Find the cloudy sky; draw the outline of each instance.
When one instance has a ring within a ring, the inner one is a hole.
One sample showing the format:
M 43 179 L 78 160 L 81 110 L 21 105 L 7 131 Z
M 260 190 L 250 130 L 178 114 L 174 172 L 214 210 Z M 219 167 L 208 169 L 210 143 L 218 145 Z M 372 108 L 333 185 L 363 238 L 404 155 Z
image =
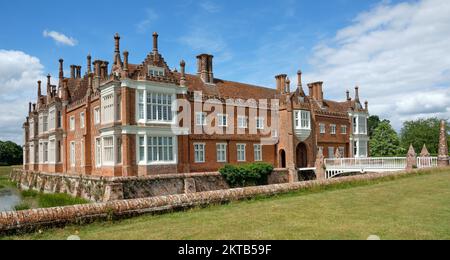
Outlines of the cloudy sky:
M 51 0 L 41 1 L 14 0 L 2 3 L 2 12 L 0 34 L 0 140 L 10 140 L 22 143 L 22 124 L 27 111 L 28 101 L 36 101 L 36 80 L 43 80 L 47 72 L 57 76 L 58 58 L 65 58 L 66 76 L 70 64 L 79 64 L 85 66 L 85 58 L 89 52 L 95 58 L 111 60 L 113 55 L 113 35 L 117 32 L 122 35 L 121 48 L 130 51 L 130 62 L 140 63 L 152 48 L 151 35 L 154 30 L 160 33 L 160 48 L 170 67 L 176 67 L 181 59 L 186 59 L 189 73 L 195 72 L 195 55 L 205 52 L 215 55 L 215 77 L 273 87 L 275 74 L 285 73 L 294 77 L 297 70 L 302 68 L 306 82 L 324 81 L 326 98 L 343 100 L 347 89 L 353 90 L 354 86 L 360 86 L 362 99 L 369 101 L 371 113 L 391 120 L 396 128 L 400 129 L 402 121 L 422 117 L 436 116 L 448 119 L 450 115 L 450 3 L 446 0 L 387 1 L 371 0 L 318 0 L 314 1 L 294 0 L 263 1 L 259 0 L 232 0 L 224 1 L 204 0 L 130 1 L 126 4 L 122 1 L 81 1 L 71 2 Z

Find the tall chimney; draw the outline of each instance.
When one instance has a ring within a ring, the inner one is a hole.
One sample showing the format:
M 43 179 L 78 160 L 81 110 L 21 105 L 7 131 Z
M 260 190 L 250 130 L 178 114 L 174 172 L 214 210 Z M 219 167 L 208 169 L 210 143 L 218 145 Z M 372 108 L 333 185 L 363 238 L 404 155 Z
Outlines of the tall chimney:
M 42 82 L 40 81 L 36 82 L 38 83 L 38 99 L 42 96 L 41 85 Z
M 122 70 L 127 71 L 128 71 L 128 65 L 129 53 L 128 51 L 124 51 L 123 56 L 124 54 L 124 69 Z
M 49 103 L 51 99 L 52 94 L 51 85 L 51 76 L 49 73 L 47 76 L 47 103 Z
M 202 79 L 205 83 L 214 83 L 213 64 L 213 56 L 208 54 L 202 54 L 198 56 L 197 55 L 198 65 L 198 69 L 197 73 Z
M 287 75 L 285 74 L 281 74 L 280 76 L 279 74 L 280 80 L 280 89 L 282 94 L 285 94 L 286 93 L 286 89 Z
M 365 101 L 365 110 L 368 111 L 368 101 Z
M 348 89 L 346 92 L 346 95 L 347 101 L 351 101 L 350 92 Z
M 117 33 L 116 33 L 114 38 L 115 42 L 115 52 L 114 61 L 114 65 L 118 65 L 121 66 L 122 64 L 120 54 L 120 39 L 121 39 L 119 34 Z
M 59 67 L 59 79 L 63 79 L 64 78 L 64 74 L 63 65 L 64 61 L 65 60 L 61 59 L 59 61 L 60 66 Z
M 36 111 L 36 104 L 34 102 L 33 107 L 33 111 Z
M 213 57 L 214 56 L 210 55 L 208 57 L 208 70 L 210 83 L 214 83 L 213 65 Z
M 359 92 L 359 86 L 356 86 L 355 89 L 355 101 L 358 102 L 360 101 Z
M 63 82 L 62 97 L 62 101 L 69 101 L 69 97 L 68 84 L 68 79 L 64 79 Z
M 87 59 L 87 74 L 90 74 L 92 71 L 91 66 L 92 58 L 90 54 L 88 54 Z
M 286 78 L 285 91 L 286 93 L 290 93 L 290 86 L 291 82 L 289 78 L 288 77 Z
M 276 75 L 278 76 L 275 76 L 276 82 L 276 88 L 277 92 L 282 93 L 281 81 L 280 80 L 280 75 Z
M 94 63 L 94 74 L 96 77 L 100 77 L 101 75 L 101 67 L 102 61 L 98 60 L 95 60 Z
M 70 65 L 70 78 L 73 79 L 75 78 L 75 74 L 76 66 L 74 65 Z
M 309 97 L 314 99 L 314 88 L 313 84 L 308 84 L 309 92 Z
M 184 87 L 186 83 L 185 70 L 185 68 L 186 64 L 184 60 L 183 59 L 180 63 L 181 70 L 180 85 Z
M 32 104 L 33 103 L 29 102 L 29 113 L 33 112 L 32 111 Z
M 153 53 L 154 55 L 158 54 L 158 34 L 159 33 L 155 32 L 153 34 Z
M 78 79 L 81 78 L 81 68 L 83 67 L 79 66 L 76 66 L 76 76 Z

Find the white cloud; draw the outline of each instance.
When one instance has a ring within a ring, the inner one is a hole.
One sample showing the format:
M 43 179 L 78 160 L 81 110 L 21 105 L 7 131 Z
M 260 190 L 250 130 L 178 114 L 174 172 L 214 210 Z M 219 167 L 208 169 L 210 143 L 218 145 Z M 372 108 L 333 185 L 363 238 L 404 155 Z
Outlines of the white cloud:
M 37 58 L 20 51 L 10 50 L 0 50 L 0 130 L 0 140 L 10 140 L 22 144 L 23 142 L 23 132 L 21 128 L 26 116 L 28 108 L 28 102 L 32 101 L 36 103 L 37 86 L 37 80 L 45 78 L 43 73 L 44 67 Z
M 137 24 L 136 25 L 136 29 L 138 33 L 146 33 L 154 21 L 156 21 L 159 17 L 157 13 L 154 10 L 150 9 L 146 9 L 145 11 L 146 13 L 145 18 L 142 20 Z
M 53 39 L 57 44 L 65 45 L 70 46 L 72 47 L 77 45 L 78 41 L 75 39 L 71 37 L 69 37 L 61 33 L 54 31 L 50 31 L 46 30 L 42 33 L 44 37 Z
M 345 90 L 360 84 L 362 97 L 369 100 L 371 104 L 371 112 L 390 119 L 398 129 L 402 121 L 427 116 L 450 117 L 450 96 L 449 92 L 450 82 L 450 17 L 450 6 L 447 0 L 423 0 L 406 3 L 394 4 L 383 2 L 372 9 L 357 16 L 351 25 L 337 32 L 335 38 L 317 45 L 310 61 L 313 68 L 312 72 L 304 76 L 307 81 L 325 80 L 326 93 L 333 98 L 344 98 Z
M 201 1 L 199 5 L 205 11 L 209 13 L 216 13 L 220 11 L 221 9 L 221 8 L 218 4 L 213 2 L 209 0 L 203 0 L 205 1 Z

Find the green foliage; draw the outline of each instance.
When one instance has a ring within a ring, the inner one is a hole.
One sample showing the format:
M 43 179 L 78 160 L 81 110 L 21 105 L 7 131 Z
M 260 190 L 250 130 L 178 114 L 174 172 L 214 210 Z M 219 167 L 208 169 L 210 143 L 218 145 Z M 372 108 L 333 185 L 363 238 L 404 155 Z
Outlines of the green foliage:
M 221 169 L 219 171 L 224 178 L 231 187 L 243 187 L 259 185 L 263 185 L 267 184 L 268 175 L 272 173 L 274 169 L 272 165 L 265 163 L 256 163 L 252 164 L 248 164 L 239 166 L 231 165 L 227 165 Z
M 30 204 L 27 202 L 24 202 L 20 203 L 21 204 L 15 206 L 14 209 L 17 211 L 28 210 L 32 208 Z
M 370 148 L 371 156 L 376 157 L 380 157 L 397 156 L 406 154 L 406 152 L 400 145 L 400 141 L 399 137 L 395 131 L 391 126 L 389 121 L 385 120 L 385 121 L 380 122 L 378 126 L 374 131 L 372 138 L 370 140 Z
M 22 197 L 27 198 L 36 198 L 39 194 L 39 193 L 33 190 L 25 190 L 27 191 L 22 191 L 21 193 Z
M 86 204 L 90 202 L 80 198 L 75 198 L 70 196 L 66 194 L 42 194 L 41 192 L 37 198 L 39 207 L 44 208 L 59 207 L 64 206 L 77 205 Z
M 375 131 L 375 130 L 381 122 L 381 121 L 379 117 L 375 115 L 368 117 L 368 127 L 369 137 L 372 137 Z
M 22 147 L 18 145 L 15 143 L 8 141 L 6 142 L 0 141 L 0 165 L 6 166 L 15 165 L 21 165 L 23 162 L 23 152 Z
M 440 119 L 436 118 L 430 118 L 428 119 L 421 119 L 413 121 L 406 121 L 403 125 L 400 136 L 401 136 L 401 146 L 407 150 L 411 144 L 415 147 L 416 153 L 420 153 L 422 148 L 425 143 L 430 153 L 435 155 L 438 153 L 438 149 L 440 130 Z

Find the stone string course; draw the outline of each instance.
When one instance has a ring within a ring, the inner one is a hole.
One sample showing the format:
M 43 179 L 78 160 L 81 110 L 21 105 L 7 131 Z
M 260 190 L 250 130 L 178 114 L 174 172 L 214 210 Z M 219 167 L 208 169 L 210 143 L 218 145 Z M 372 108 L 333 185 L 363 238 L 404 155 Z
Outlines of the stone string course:
M 397 173 L 370 174 L 327 180 L 322 180 L 284 184 L 223 190 L 155 197 L 140 199 L 125 200 L 91 204 L 52 208 L 46 209 L 37 209 L 14 212 L 2 212 L 0 215 L 0 233 L 10 233 L 32 231 L 43 227 L 62 226 L 67 224 L 84 223 L 94 220 L 122 218 L 144 214 L 152 213 L 153 214 L 184 209 L 201 206 L 224 203 L 253 198 L 259 196 L 271 196 L 309 188 L 316 186 L 325 186 L 356 181 L 363 181 L 377 179 L 389 176 L 401 176 L 411 174 L 411 172 L 401 172 Z

